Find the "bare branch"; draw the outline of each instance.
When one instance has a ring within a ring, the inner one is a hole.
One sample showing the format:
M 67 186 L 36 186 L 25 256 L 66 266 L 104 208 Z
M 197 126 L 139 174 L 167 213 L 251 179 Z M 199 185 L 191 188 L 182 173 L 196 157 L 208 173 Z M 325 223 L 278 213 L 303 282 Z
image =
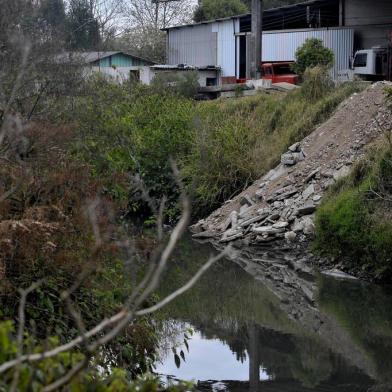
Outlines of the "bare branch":
M 171 294 L 161 301 L 154 305 L 148 308 L 140 310 L 135 313 L 136 316 L 141 316 L 156 312 L 193 287 L 207 270 L 215 263 L 226 256 L 227 256 L 230 251 L 230 248 L 226 248 L 225 250 L 218 255 L 212 258 L 205 264 L 203 266 L 186 284 Z
M 43 283 L 43 280 L 33 283 L 27 290 L 18 289 L 21 295 L 21 299 L 20 301 L 18 315 L 19 313 L 19 321 L 17 337 L 17 356 L 15 369 L 11 386 L 10 391 L 15 392 L 17 389 L 20 373 L 20 367 L 22 363 L 23 349 L 23 343 L 25 327 L 25 311 L 27 299 L 28 295 L 39 287 Z
M 62 387 L 62 386 L 66 385 L 82 370 L 88 365 L 88 358 L 86 358 L 80 362 L 76 365 L 63 377 L 59 379 L 53 383 L 47 386 L 43 389 L 43 392 L 50 392 L 55 391 Z

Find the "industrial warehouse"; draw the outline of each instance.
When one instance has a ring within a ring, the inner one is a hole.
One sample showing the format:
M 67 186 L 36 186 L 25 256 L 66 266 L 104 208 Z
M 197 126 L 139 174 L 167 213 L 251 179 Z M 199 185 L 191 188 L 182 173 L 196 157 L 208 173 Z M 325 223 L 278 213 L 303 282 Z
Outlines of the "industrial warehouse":
M 252 10 L 252 14 L 256 13 L 262 14 L 258 28 L 262 31 L 260 59 L 256 59 L 256 63 L 267 62 L 291 62 L 295 60 L 295 51 L 309 38 L 317 38 L 322 40 L 325 46 L 333 50 L 335 57 L 335 63 L 331 73 L 335 80 L 346 73 L 353 65 L 354 56 L 357 51 L 362 50 L 357 63 L 366 75 L 382 74 L 383 78 L 391 78 L 390 40 L 392 29 L 392 2 L 387 0 L 315 0 L 264 11 Z M 216 73 L 216 79 L 210 78 L 206 81 L 206 85 L 217 85 L 245 79 L 254 78 L 251 67 L 253 47 L 252 34 L 252 15 L 246 14 L 188 25 L 167 28 L 167 64 L 173 66 L 181 64 L 196 67 L 214 69 Z

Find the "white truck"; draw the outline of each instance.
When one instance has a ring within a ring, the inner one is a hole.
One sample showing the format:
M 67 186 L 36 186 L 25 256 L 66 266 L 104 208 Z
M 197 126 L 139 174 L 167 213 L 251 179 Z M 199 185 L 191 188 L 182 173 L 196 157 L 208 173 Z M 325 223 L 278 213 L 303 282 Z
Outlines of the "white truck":
M 356 78 L 364 80 L 374 81 L 387 79 L 390 75 L 390 70 L 388 65 L 390 61 L 390 57 L 388 53 L 388 49 L 383 47 L 374 47 L 370 49 L 358 50 L 355 54 L 351 62 L 351 70 L 341 70 L 338 77 L 340 81 L 351 80 Z
M 363 79 L 370 80 L 375 80 L 386 79 L 388 76 L 388 49 L 381 47 L 375 47 L 371 49 L 361 50 L 356 52 L 354 57 L 353 64 L 353 68 L 354 74 Z

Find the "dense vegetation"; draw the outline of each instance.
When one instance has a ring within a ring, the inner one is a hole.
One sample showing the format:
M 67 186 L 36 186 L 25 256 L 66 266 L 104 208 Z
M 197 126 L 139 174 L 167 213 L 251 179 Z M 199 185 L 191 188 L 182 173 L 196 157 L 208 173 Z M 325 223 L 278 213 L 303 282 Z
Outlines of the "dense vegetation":
M 112 203 L 110 197 L 103 197 L 104 183 L 92 177 L 90 168 L 70 154 L 75 135 L 73 128 L 35 125 L 22 135 L 12 135 L 12 141 L 7 136 L 2 142 L 0 154 L 1 163 L 0 172 L 1 215 L 0 228 L 0 279 L 1 299 L 0 320 L 10 320 L 0 326 L 0 363 L 15 356 L 18 345 L 16 339 L 16 326 L 20 321 L 18 307 L 21 297 L 20 290 L 28 288 L 35 282 L 42 282 L 27 298 L 25 313 L 26 338 L 24 350 L 31 352 L 66 342 L 79 334 L 77 324 L 70 315 L 69 306 L 63 295 L 87 271 L 89 279 L 82 279 L 71 295 L 71 301 L 84 323 L 84 328 L 89 329 L 104 318 L 120 309 L 133 288 L 131 271 L 121 262 L 123 251 L 111 238 L 121 239 L 125 233 L 115 217 L 122 208 L 118 201 Z M 142 318 L 126 327 L 125 331 L 103 349 L 102 355 L 95 356 L 93 365 L 74 382 L 86 385 L 93 381 L 100 390 L 121 390 L 114 385 L 128 385 L 122 390 L 132 390 L 137 386 L 129 385 L 129 380 L 149 371 L 155 359 L 156 343 L 156 331 L 149 318 Z M 23 365 L 18 390 L 31 390 L 26 387 L 33 384 L 35 390 L 56 380 L 83 358 L 83 352 L 75 351 L 43 362 L 38 365 Z M 153 243 L 139 239 L 134 249 L 142 260 Z M 99 365 L 102 370 L 121 366 L 122 372 L 115 372 L 109 379 L 97 371 Z M 1 376 L 0 389 L 12 379 L 12 372 Z M 101 202 L 92 202 L 99 197 Z
M 367 159 L 356 165 L 352 174 L 347 178 L 340 180 L 332 189 L 326 200 L 318 211 L 317 220 L 316 247 L 323 253 L 332 257 L 342 259 L 347 268 L 354 271 L 358 274 L 372 277 L 378 280 L 390 281 L 392 277 L 392 217 L 391 213 L 392 187 L 392 146 L 373 148 L 368 154 Z
M 166 216 L 169 221 L 177 217 L 176 201 L 178 196 L 178 190 L 172 176 L 168 158 L 172 157 L 178 164 L 189 193 L 193 196 L 193 209 L 195 217 L 204 215 L 251 183 L 275 165 L 287 146 L 309 134 L 317 124 L 325 120 L 338 104 L 361 87 L 354 84 L 347 84 L 335 89 L 322 89 L 322 95 L 313 96 L 312 91 L 314 83 L 309 80 L 309 88 L 286 95 L 277 93 L 261 93 L 256 96 L 229 101 L 195 102 L 169 91 L 163 94 L 161 89 L 142 87 L 134 84 L 119 86 L 100 80 L 95 81 L 91 96 L 80 101 L 80 123 L 83 131 L 78 152 L 92 166 L 96 175 L 108 181 L 116 175 L 142 179 L 153 197 L 160 199 L 165 195 L 171 204 Z M 106 191 L 114 196 L 129 200 L 128 212 L 149 217 L 149 213 L 131 182 L 124 187 L 114 181 Z

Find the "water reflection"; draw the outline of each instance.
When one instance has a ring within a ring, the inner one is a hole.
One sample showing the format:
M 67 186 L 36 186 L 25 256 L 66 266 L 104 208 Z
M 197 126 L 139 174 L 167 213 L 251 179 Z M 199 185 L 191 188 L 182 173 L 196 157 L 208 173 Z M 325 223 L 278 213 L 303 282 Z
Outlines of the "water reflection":
M 232 253 L 231 259 L 215 265 L 203 279 L 192 290 L 165 309 L 162 317 L 172 326 L 177 325 L 176 339 L 172 340 L 172 344 L 187 354 L 179 369 L 175 365 L 171 351 L 156 368 L 158 372 L 185 380 L 195 380 L 199 391 L 223 390 L 244 391 L 367 391 L 377 386 L 377 391 L 391 391 L 389 385 L 392 381 L 392 295 L 383 289 L 352 282 L 344 282 L 313 276 L 287 255 L 270 255 L 262 250 L 252 250 L 252 254 L 243 251 Z M 162 296 L 181 284 L 194 273 L 211 252 L 211 247 L 184 241 L 172 262 L 161 289 Z M 196 332 L 189 344 L 189 354 L 185 350 L 182 340 L 183 328 L 193 327 Z

